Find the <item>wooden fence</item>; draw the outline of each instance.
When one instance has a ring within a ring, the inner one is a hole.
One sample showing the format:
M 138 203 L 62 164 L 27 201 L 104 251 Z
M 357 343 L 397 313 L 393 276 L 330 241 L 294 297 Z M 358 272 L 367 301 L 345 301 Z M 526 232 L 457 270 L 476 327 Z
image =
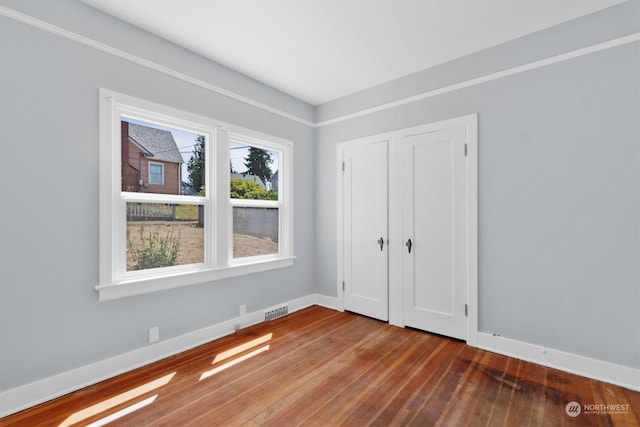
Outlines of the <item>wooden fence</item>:
M 242 234 L 264 239 L 267 238 L 276 243 L 278 242 L 278 231 L 279 213 L 277 208 L 247 207 L 233 207 L 233 233 Z M 127 203 L 127 221 L 173 221 L 177 220 L 176 213 L 176 205 L 172 204 L 148 203 Z M 198 215 L 197 224 L 200 228 L 204 226 L 204 210 L 203 206 L 198 206 Z
M 172 221 L 176 219 L 176 205 L 170 204 L 148 203 L 127 203 L 127 219 L 130 221 L 141 221 L 145 220 L 152 221 Z

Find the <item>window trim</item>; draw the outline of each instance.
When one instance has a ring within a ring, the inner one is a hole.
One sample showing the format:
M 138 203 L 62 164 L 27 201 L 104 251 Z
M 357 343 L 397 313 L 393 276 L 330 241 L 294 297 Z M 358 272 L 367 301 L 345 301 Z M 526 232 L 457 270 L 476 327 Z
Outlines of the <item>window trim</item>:
M 194 114 L 101 88 L 99 92 L 100 122 L 100 179 L 99 194 L 100 204 L 99 283 L 95 288 L 98 292 L 100 301 L 108 300 L 218 280 L 292 266 L 295 258 L 293 254 L 293 210 L 292 195 L 293 161 L 291 141 L 220 122 Z M 205 181 L 207 190 L 205 196 L 168 195 L 157 193 L 133 193 L 121 191 L 121 160 L 120 121 L 123 116 L 196 131 L 207 138 Z M 233 241 L 232 204 L 229 195 L 229 144 L 230 136 L 244 140 L 252 140 L 251 144 L 281 153 L 279 169 L 279 253 L 272 255 L 234 259 L 232 248 Z M 184 265 L 131 272 L 126 272 L 126 202 L 158 202 L 205 205 L 205 246 L 204 263 Z
M 290 179 L 286 179 L 286 181 L 278 190 L 278 200 L 265 200 L 239 199 L 229 198 L 230 206 L 230 214 L 231 222 L 229 232 L 229 252 L 230 256 L 229 261 L 229 265 L 243 265 L 252 262 L 271 258 L 273 255 L 261 255 L 250 257 L 233 258 L 233 207 L 250 207 L 273 208 L 278 209 L 278 235 L 279 253 L 288 253 L 291 243 L 287 238 L 286 224 L 289 219 L 286 215 L 291 215 L 285 207 L 291 197 L 289 184 Z M 262 139 L 255 138 L 248 135 L 229 131 L 229 142 L 240 143 L 270 151 L 278 152 L 279 158 L 279 168 L 278 173 L 280 178 L 283 169 L 286 176 L 291 166 L 289 162 L 291 156 L 289 152 L 279 144 L 270 143 Z

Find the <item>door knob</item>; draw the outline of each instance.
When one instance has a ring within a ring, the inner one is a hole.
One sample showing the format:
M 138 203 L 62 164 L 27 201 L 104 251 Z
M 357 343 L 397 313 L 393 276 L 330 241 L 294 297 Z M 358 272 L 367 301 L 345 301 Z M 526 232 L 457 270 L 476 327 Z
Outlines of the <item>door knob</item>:
M 407 239 L 409 240 L 404 244 L 406 245 L 408 249 L 408 253 L 411 253 L 412 247 L 412 243 L 411 239 Z
M 384 240 L 381 236 L 380 239 L 376 242 L 380 245 L 380 249 L 382 252 L 384 244 Z

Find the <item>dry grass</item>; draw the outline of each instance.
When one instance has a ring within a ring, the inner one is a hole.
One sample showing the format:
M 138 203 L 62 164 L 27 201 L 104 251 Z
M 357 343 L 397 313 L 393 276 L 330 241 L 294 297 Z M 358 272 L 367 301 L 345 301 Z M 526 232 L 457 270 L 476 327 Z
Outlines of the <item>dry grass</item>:
M 151 233 L 158 232 L 159 237 L 164 237 L 172 230 L 174 236 L 181 235 L 178 259 L 178 265 L 183 265 L 204 262 L 204 229 L 196 227 L 196 222 L 184 221 L 149 221 L 145 222 L 128 222 L 128 233 L 131 244 L 135 246 L 140 244 L 140 227 L 144 226 L 144 238 Z M 236 258 L 278 253 L 278 244 L 269 240 L 261 239 L 246 235 L 234 234 L 233 241 L 233 253 Z M 127 251 L 127 271 L 133 270 L 134 263 L 130 251 Z
M 237 234 L 233 234 L 233 254 L 235 258 L 263 255 L 270 254 L 278 253 L 278 244 L 268 239 L 262 239 L 247 235 Z

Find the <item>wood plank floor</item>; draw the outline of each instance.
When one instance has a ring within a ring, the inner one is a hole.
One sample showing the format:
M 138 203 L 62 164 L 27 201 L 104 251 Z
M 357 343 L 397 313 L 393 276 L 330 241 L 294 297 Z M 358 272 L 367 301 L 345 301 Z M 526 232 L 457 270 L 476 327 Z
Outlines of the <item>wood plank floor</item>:
M 156 426 L 211 426 L 215 425 L 282 426 L 405 426 L 640 426 L 640 393 L 615 386 L 469 347 L 461 342 L 410 329 L 403 329 L 350 313 L 342 313 L 319 307 L 312 307 L 282 318 L 242 330 L 236 334 L 207 344 L 0 420 L 0 426 L 54 426 L 85 425 Z M 599 414 L 583 413 L 571 418 L 564 409 L 572 400 L 584 405 L 620 405 L 616 414 L 601 408 Z

